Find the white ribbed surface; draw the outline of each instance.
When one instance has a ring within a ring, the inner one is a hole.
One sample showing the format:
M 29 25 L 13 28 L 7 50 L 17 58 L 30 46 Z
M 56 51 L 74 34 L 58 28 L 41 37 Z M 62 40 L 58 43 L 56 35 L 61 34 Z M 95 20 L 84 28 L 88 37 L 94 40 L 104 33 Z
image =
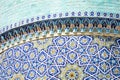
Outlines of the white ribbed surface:
M 0 28 L 6 27 L 6 26 L 17 22 L 17 23 L 22 20 L 26 20 L 25 19 L 34 17 L 46 15 L 51 14 L 58 13 L 73 12 L 71 11 L 77 12 L 81 11 L 82 12 L 86 11 L 91 12 L 91 11 L 98 12 L 116 13 L 120 13 L 120 0 L 0 0 Z

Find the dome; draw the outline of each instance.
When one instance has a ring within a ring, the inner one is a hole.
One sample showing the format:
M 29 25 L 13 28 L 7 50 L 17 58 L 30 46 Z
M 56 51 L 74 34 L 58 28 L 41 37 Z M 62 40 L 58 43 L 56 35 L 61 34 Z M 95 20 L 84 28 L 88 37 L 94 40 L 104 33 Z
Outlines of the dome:
M 46 19 L 60 18 L 59 14 L 62 14 L 61 18 L 62 17 L 70 17 L 75 16 L 77 17 L 82 16 L 86 16 L 83 14 L 87 13 L 87 16 L 91 16 L 91 12 L 95 18 L 96 17 L 98 16 L 96 15 L 100 13 L 100 17 L 104 17 L 106 15 L 105 17 L 107 18 L 109 18 L 111 13 L 112 16 L 113 14 L 113 18 L 118 18 L 119 20 L 120 6 L 120 1 L 118 0 L 99 0 L 100 1 L 94 0 L 55 0 L 57 1 L 53 0 L 49 1 L 50 0 L 6 0 L 1 0 L 0 3 L 0 24 L 1 32 L 4 32 L 3 28 L 5 28 L 5 31 L 9 29 L 11 29 L 11 25 L 13 29 L 13 27 L 23 26 L 22 25 L 28 24 L 26 20 L 30 19 L 29 20 L 29 24 L 30 23 L 42 20 L 43 18 Z M 64 15 L 68 13 L 68 16 Z M 34 19 L 32 22 L 31 19 Z M 74 15 L 71 14 L 74 13 Z
M 0 80 L 119 80 L 120 78 L 120 0 L 1 0 L 0 3 Z

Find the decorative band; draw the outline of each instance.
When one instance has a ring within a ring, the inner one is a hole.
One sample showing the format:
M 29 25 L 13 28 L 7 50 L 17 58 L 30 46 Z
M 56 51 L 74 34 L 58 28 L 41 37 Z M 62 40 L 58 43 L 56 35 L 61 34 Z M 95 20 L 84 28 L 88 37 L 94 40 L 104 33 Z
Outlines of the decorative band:
M 107 36 L 118 37 L 119 39 L 120 35 L 120 28 L 118 23 L 120 22 L 119 20 L 108 19 L 104 18 L 85 18 L 87 17 L 81 18 L 73 17 L 71 18 L 64 18 L 58 19 L 48 20 L 37 22 L 30 24 L 26 25 L 16 28 L 13 29 L 6 32 L 2 34 L 1 33 L 0 40 L 0 46 L 1 50 L 0 53 L 5 50 L 9 48 L 23 43 L 29 41 L 34 40 L 47 38 L 51 37 L 69 35 L 67 36 L 74 35 L 89 35 L 98 36 L 102 36 L 109 37 Z
M 108 18 L 113 19 L 120 20 L 120 14 L 119 13 L 115 13 L 101 12 L 87 11 L 72 11 L 70 12 L 64 12 L 63 14 L 63 12 L 51 14 L 46 15 L 42 15 L 38 16 L 25 19 L 22 20 L 18 22 L 12 23 L 10 25 L 4 26 L 0 29 L 0 34 L 4 33 L 5 32 L 14 28 L 18 28 L 17 27 L 25 25 L 39 21 L 41 21 L 51 19 L 65 18 L 72 17 L 92 17 L 90 18 L 94 17 L 92 18 L 96 17 L 101 18 L 105 18 L 110 19 Z

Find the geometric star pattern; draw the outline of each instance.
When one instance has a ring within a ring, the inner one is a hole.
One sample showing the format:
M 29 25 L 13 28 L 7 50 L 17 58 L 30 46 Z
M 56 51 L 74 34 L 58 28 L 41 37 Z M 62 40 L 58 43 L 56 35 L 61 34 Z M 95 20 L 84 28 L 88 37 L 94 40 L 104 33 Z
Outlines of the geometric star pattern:
M 110 44 L 112 45 L 110 47 L 104 46 L 101 47 L 101 45 L 95 41 L 93 40 L 99 39 L 98 37 L 90 36 L 62 36 L 58 37 L 53 37 L 52 40 L 46 39 L 48 40 L 42 44 L 44 45 L 39 44 L 41 40 L 37 41 L 30 41 L 12 48 L 10 48 L 0 55 L 0 80 L 9 80 L 7 79 L 14 80 L 21 80 L 19 79 L 26 80 L 119 80 L 120 78 L 120 39 L 114 39 L 114 44 Z M 42 47 L 40 46 L 44 46 L 48 45 L 49 46 L 45 47 Z M 49 44 L 47 43 L 51 43 L 52 44 L 47 45 Z M 36 43 L 37 45 L 37 47 L 36 48 Z M 39 42 L 38 45 L 37 42 L 38 42 Z

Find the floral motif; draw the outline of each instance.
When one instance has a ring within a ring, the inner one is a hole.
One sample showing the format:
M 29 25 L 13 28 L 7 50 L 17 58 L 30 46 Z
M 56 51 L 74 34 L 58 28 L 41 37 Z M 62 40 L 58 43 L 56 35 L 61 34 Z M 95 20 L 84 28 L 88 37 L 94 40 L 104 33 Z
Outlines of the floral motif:
M 85 72 L 89 74 L 89 75 L 93 75 L 97 73 L 98 69 L 95 65 L 88 65 L 85 70 Z
M 116 66 L 112 68 L 112 74 L 116 77 L 120 77 L 120 67 Z
M 29 70 L 26 76 L 27 79 L 35 79 L 36 77 L 36 71 L 34 70 Z
M 34 44 L 34 48 L 35 47 L 39 50 L 37 51 L 41 51 L 43 49 L 47 49 L 48 46 L 52 44 L 52 38 L 47 38 L 49 39 L 43 39 L 35 41 L 33 41 Z
M 52 57 L 57 56 L 58 52 L 58 51 L 57 47 L 53 46 L 48 46 L 48 55 L 50 55 Z
M 81 55 L 81 57 L 79 59 L 79 65 L 82 66 L 89 64 L 90 59 L 88 55 Z
M 68 61 L 72 64 L 75 63 L 76 59 L 77 61 L 77 55 L 78 57 L 77 53 L 76 53 L 72 51 L 68 53 L 67 56 Z
M 23 74 L 19 73 L 18 74 L 14 74 L 12 78 L 9 80 L 24 80 L 25 79 Z
M 116 80 L 120 78 L 120 58 L 119 60 L 120 54 L 120 48 L 119 43 L 120 41 L 116 39 L 114 43 L 110 46 L 109 47 L 105 47 L 105 45 L 99 44 L 96 42 L 95 41 L 97 37 L 87 36 L 62 36 L 60 37 L 56 37 L 48 39 L 41 41 L 42 40 L 37 41 L 33 41 L 25 43 L 9 49 L 7 50 L 2 54 L 0 54 L 0 79 L 5 80 L 12 78 L 11 80 L 18 79 L 22 79 L 22 80 L 26 79 L 41 80 L 61 80 L 59 79 L 66 80 L 104 80 L 102 79 L 108 80 L 112 79 Z
M 81 45 L 85 46 L 83 45 L 89 45 L 91 43 L 92 39 L 92 37 L 86 36 L 81 36 L 79 39 L 80 46 Z
M 106 60 L 108 60 L 110 57 L 110 53 L 107 48 L 102 48 L 99 53 L 101 59 Z
M 48 76 L 44 75 L 42 78 L 41 76 L 36 78 L 36 80 L 48 80 Z
M 87 53 L 91 55 L 95 55 L 97 53 L 98 49 L 98 45 L 95 44 L 93 45 L 88 46 L 87 51 Z
M 66 44 L 65 40 L 66 42 L 66 37 L 55 37 L 57 38 L 53 39 L 53 43 L 56 45 L 61 47 L 64 46 L 65 42 Z
M 83 80 L 83 78 L 84 78 L 86 74 L 84 73 L 83 72 L 83 67 L 79 67 L 77 64 L 71 65 L 72 64 L 67 64 L 65 68 L 61 68 L 61 73 L 59 74 L 59 78 L 65 80 Z
M 44 76 L 45 72 L 46 72 L 47 66 L 44 64 L 42 64 L 39 66 L 38 67 L 37 73 L 38 72 L 40 76 Z
M 110 64 L 106 62 L 101 62 L 99 66 L 100 69 L 103 74 L 106 74 L 110 69 Z

